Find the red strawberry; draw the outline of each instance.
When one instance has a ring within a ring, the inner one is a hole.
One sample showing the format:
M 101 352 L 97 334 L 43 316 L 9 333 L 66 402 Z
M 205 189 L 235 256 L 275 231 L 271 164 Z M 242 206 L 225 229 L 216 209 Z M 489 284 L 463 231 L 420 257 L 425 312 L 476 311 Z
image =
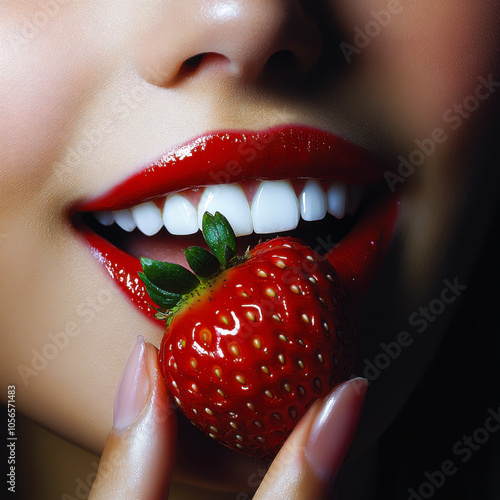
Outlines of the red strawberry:
M 195 274 L 180 266 L 141 258 L 144 272 L 141 276 L 151 297 L 159 306 L 157 317 L 166 319 L 167 329 L 160 347 L 160 363 L 170 391 L 179 407 L 190 420 L 207 434 L 232 449 L 256 458 L 273 458 L 298 421 L 316 399 L 325 395 L 337 384 L 351 375 L 355 356 L 355 335 L 350 310 L 341 284 L 331 264 L 297 239 L 280 237 L 260 244 L 241 258 L 236 256 L 236 239 L 226 219 L 219 212 L 215 216 L 205 213 L 203 220 L 203 234 L 212 253 L 194 246 L 184 252 Z

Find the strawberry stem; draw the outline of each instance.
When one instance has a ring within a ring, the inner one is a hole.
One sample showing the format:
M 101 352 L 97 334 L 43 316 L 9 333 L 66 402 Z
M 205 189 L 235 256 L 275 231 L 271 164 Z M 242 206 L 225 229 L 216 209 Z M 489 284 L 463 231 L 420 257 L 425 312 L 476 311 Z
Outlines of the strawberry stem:
M 190 267 L 196 275 L 203 281 L 212 277 L 220 273 L 221 267 L 218 259 L 210 252 L 200 247 L 190 247 L 183 251 Z
M 230 262 L 237 254 L 237 246 L 235 233 L 227 220 L 221 213 L 217 212 L 214 216 L 205 211 L 202 221 L 202 227 L 203 235 L 207 244 L 212 252 L 218 259 L 223 270 L 227 269 Z
M 145 275 L 152 283 L 161 289 L 174 293 L 181 294 L 185 294 L 191 291 L 199 285 L 200 281 L 192 272 L 180 265 L 166 262 L 157 261 L 147 258 L 141 258 L 140 261 Z
M 205 211 L 202 221 L 202 233 L 210 251 L 197 247 L 189 247 L 184 253 L 192 272 L 180 265 L 164 262 L 142 257 L 140 261 L 143 269 L 138 275 L 144 283 L 148 294 L 153 301 L 160 306 L 160 312 L 157 316 L 163 319 L 170 318 L 173 309 L 178 308 L 184 299 L 205 282 L 214 278 L 222 272 L 245 259 L 237 257 L 237 244 L 235 234 L 227 219 L 219 212 L 213 215 Z

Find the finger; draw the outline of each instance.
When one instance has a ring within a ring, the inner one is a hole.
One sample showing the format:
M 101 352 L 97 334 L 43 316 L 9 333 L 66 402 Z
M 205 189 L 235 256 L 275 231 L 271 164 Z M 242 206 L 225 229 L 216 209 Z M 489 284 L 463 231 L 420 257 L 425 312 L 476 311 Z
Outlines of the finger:
M 126 362 L 116 394 L 113 427 L 107 439 L 95 481 L 89 498 L 93 500 L 136 499 L 155 500 L 167 497 L 173 466 L 176 441 L 175 417 L 158 364 L 157 350 L 152 344 L 145 344 L 143 337 L 139 337 L 133 347 Z
M 315 500 L 323 498 L 332 487 L 356 433 L 368 385 L 365 379 L 358 378 L 349 381 L 336 388 L 326 399 L 315 403 L 293 431 L 271 465 L 253 500 L 268 500 L 278 498 L 285 500 Z

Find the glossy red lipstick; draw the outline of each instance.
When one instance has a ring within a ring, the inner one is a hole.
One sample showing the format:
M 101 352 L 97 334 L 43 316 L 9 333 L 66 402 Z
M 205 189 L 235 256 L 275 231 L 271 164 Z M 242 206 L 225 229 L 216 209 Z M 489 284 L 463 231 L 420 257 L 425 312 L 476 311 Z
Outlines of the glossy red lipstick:
M 327 132 L 305 127 L 293 126 L 254 132 L 232 132 L 212 133 L 195 139 L 171 151 L 100 196 L 84 202 L 76 208 L 77 212 L 123 209 L 185 189 L 219 183 L 235 183 L 244 181 L 311 178 L 333 180 L 356 185 L 373 185 L 379 183 L 389 168 L 380 157 Z M 376 273 L 388 249 L 397 217 L 398 199 L 388 191 L 387 199 L 371 209 L 333 251 L 326 255 L 339 273 L 351 297 L 356 301 L 363 296 Z M 139 309 L 151 319 L 150 301 L 137 274 L 140 269 L 139 260 L 123 252 L 87 227 L 82 227 L 80 231 L 85 237 L 95 258 L 101 263 L 119 287 Z
M 229 132 L 213 133 L 199 137 L 167 153 L 103 195 L 84 203 L 78 207 L 79 211 L 117 210 L 130 207 L 155 198 L 190 187 L 258 180 L 297 179 L 303 178 L 330 179 L 357 185 L 372 185 L 380 182 L 388 168 L 387 163 L 381 157 L 356 146 L 346 140 L 326 132 L 311 128 L 295 126 L 270 129 L 256 132 Z

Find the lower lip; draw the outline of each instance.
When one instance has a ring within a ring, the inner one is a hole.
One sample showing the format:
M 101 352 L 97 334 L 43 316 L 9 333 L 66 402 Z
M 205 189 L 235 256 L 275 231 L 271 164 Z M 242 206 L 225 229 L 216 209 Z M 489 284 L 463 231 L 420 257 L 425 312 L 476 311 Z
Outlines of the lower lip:
M 344 286 L 347 294 L 354 306 L 365 296 L 387 254 L 398 217 L 400 202 L 398 197 L 394 195 L 381 201 L 371 208 L 344 239 L 333 249 L 328 252 L 325 256 L 337 271 Z M 142 282 L 138 276 L 138 272 L 142 270 L 139 260 L 120 250 L 85 226 L 79 231 L 84 237 L 90 247 L 91 253 L 110 275 L 120 289 L 144 315 L 157 323 L 153 316 L 149 298 Z

